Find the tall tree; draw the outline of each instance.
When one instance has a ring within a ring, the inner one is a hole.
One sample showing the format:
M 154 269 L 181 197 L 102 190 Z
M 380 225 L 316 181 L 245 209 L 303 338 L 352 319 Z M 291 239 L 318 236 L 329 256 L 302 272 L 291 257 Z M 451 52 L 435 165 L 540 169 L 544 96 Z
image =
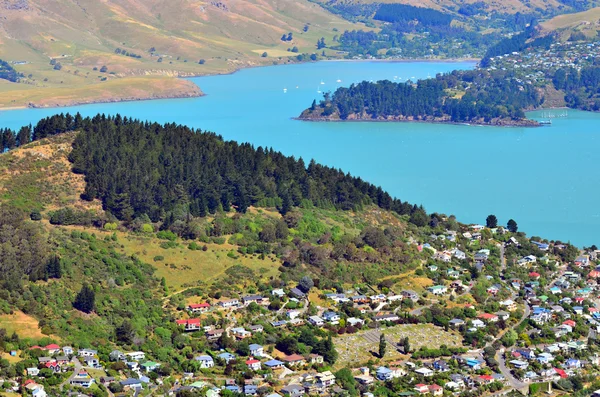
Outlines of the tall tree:
M 518 230 L 518 226 L 516 221 L 512 219 L 510 219 L 507 223 L 507 229 L 512 233 L 516 233 Z
M 378 350 L 379 356 L 380 358 L 384 358 L 386 352 L 387 344 L 385 337 L 383 333 L 380 334 L 379 347 L 379 352 Z
M 94 310 L 95 306 L 95 293 L 93 289 L 86 283 L 84 283 L 81 290 L 77 295 L 73 303 L 73 307 L 76 309 L 86 313 L 90 313 Z
M 498 223 L 498 220 L 496 216 L 492 214 L 490 214 L 486 219 L 486 226 L 489 228 L 496 228 Z

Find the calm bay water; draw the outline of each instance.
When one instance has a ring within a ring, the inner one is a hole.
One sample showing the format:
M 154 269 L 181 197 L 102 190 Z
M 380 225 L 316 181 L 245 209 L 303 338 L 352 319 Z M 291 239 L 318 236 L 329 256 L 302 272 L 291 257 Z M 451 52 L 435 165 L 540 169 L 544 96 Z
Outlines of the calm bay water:
M 88 105 L 57 109 L 29 109 L 0 112 L 0 127 L 17 128 L 58 112 L 81 112 L 84 116 L 99 113 L 116 114 L 161 122 L 175 122 L 219 133 L 225 138 L 271 147 L 287 154 L 341 168 L 382 187 L 403 200 L 424 205 L 427 210 L 456 215 L 463 222 L 483 223 L 488 214 L 495 213 L 503 225 L 511 217 L 517 221 L 520 229 L 530 234 L 586 245 L 600 242 L 600 171 L 598 152 L 600 145 L 600 114 L 570 111 L 566 117 L 554 118 L 552 126 L 534 129 L 403 123 L 315 123 L 292 120 L 314 100 L 322 96 L 317 91 L 326 91 L 361 80 L 423 78 L 436 73 L 473 67 L 472 63 L 319 62 L 321 63 L 248 69 L 232 75 L 204 77 L 193 79 L 208 96 L 199 98 Z M 531 113 L 531 117 L 542 118 L 541 112 Z M 553 111 L 558 117 L 564 111 Z

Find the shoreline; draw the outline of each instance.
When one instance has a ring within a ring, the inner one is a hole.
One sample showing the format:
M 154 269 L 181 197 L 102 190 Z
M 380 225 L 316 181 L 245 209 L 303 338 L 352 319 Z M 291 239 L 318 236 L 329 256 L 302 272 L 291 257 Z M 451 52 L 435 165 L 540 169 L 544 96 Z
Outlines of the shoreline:
M 481 123 L 473 122 L 461 122 L 433 120 L 426 120 L 390 119 L 356 119 L 348 120 L 319 118 L 313 118 L 293 117 L 292 120 L 306 122 L 325 123 L 329 122 L 336 123 L 367 123 L 371 122 L 380 123 L 417 123 L 432 124 L 455 125 L 485 127 L 516 128 L 536 128 L 543 127 L 544 125 L 535 120 L 527 119 L 527 123 L 501 124 Z
M 178 79 L 187 80 L 204 77 L 233 75 L 243 70 L 266 67 L 294 65 L 309 63 L 328 62 L 378 62 L 401 63 L 416 63 L 420 62 L 435 63 L 450 63 L 473 62 L 478 62 L 478 59 L 470 59 L 455 58 L 451 59 L 438 60 L 426 59 L 366 59 L 362 60 L 348 59 L 327 59 L 315 61 L 296 62 L 279 64 L 275 65 L 271 64 L 260 64 L 238 67 L 230 71 L 224 71 L 221 73 L 191 74 L 175 77 Z M 202 92 L 200 85 L 196 85 L 200 94 L 164 95 L 159 95 L 148 97 L 127 97 L 119 98 L 80 100 L 73 100 L 72 102 L 61 104 L 60 103 L 49 105 L 38 105 L 32 104 L 20 106 L 10 106 L 4 107 L 0 104 L 0 111 L 7 111 L 29 109 L 42 109 L 61 108 L 73 106 L 87 105 L 107 103 L 132 102 L 151 100 L 197 98 L 207 95 Z
M 60 108 L 76 106 L 99 104 L 116 103 L 137 102 L 158 100 L 165 99 L 176 99 L 197 98 L 207 96 L 200 89 L 198 93 L 166 95 L 158 95 L 145 98 L 143 97 L 133 97 L 113 98 L 107 99 L 74 101 L 66 104 L 58 104 L 45 106 L 41 106 L 32 104 L 28 106 L 8 108 L 0 108 L 0 111 L 7 110 L 40 109 L 45 109 Z

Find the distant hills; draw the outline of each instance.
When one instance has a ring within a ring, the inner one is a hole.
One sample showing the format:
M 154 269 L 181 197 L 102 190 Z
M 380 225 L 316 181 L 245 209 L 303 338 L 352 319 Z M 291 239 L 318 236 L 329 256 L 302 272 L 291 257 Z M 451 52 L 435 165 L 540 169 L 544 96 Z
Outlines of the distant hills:
M 336 4 L 362 4 L 385 3 L 404 4 L 450 12 L 457 12 L 461 9 L 479 9 L 483 13 L 494 11 L 511 14 L 518 12 L 524 13 L 557 12 L 561 13 L 587 9 L 598 3 L 593 0 L 586 0 L 582 1 L 574 0 L 353 0 L 333 0 L 326 2 L 331 5 Z
M 316 41 L 323 37 L 328 43 L 335 33 L 334 29 L 342 31 L 352 28 L 353 24 L 329 13 L 318 5 L 305 0 L 225 1 L 167 0 L 116 0 L 112 1 L 80 0 L 2 0 L 0 4 L 0 59 L 15 65 L 18 72 L 24 73 L 26 78 L 18 85 L 0 79 L 0 107 L 33 105 L 47 106 L 124 98 L 199 95 L 192 83 L 175 83 L 172 77 L 230 72 L 246 66 L 287 62 L 303 53 L 311 54 L 317 51 Z M 291 40 L 281 41 L 282 36 L 290 34 Z M 176 89 L 165 88 L 165 80 Z M 289 52 L 295 46 L 298 52 Z

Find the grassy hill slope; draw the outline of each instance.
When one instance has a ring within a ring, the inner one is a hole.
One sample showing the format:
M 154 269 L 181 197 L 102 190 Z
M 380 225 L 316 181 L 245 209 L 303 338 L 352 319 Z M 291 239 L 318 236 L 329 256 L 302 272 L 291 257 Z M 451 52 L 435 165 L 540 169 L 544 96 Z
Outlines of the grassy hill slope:
M 51 106 L 94 101 L 200 95 L 199 89 L 189 82 L 177 81 L 173 77 L 230 72 L 242 67 L 288 61 L 295 53 L 287 52 L 288 47 L 298 46 L 300 53 L 316 52 L 316 41 L 323 36 L 330 41 L 336 28 L 342 31 L 352 27 L 350 23 L 330 14 L 319 6 L 304 0 L 242 0 L 233 2 L 180 0 L 173 1 L 157 0 L 119 0 L 103 2 L 92 0 L 7 0 L 0 4 L 3 20 L 0 26 L 0 59 L 10 62 L 27 62 L 14 67 L 26 77 L 20 85 L 0 80 L 0 107 L 33 105 L 38 106 Z M 281 42 L 282 35 L 292 32 L 294 37 L 292 41 Z M 115 53 L 117 48 L 142 57 L 133 57 Z M 49 63 L 53 59 L 63 67 L 59 70 Z M 108 67 L 106 72 L 100 73 L 102 66 Z M 207 61 L 200 66 L 199 59 Z M 260 57 L 265 51 L 269 56 Z

